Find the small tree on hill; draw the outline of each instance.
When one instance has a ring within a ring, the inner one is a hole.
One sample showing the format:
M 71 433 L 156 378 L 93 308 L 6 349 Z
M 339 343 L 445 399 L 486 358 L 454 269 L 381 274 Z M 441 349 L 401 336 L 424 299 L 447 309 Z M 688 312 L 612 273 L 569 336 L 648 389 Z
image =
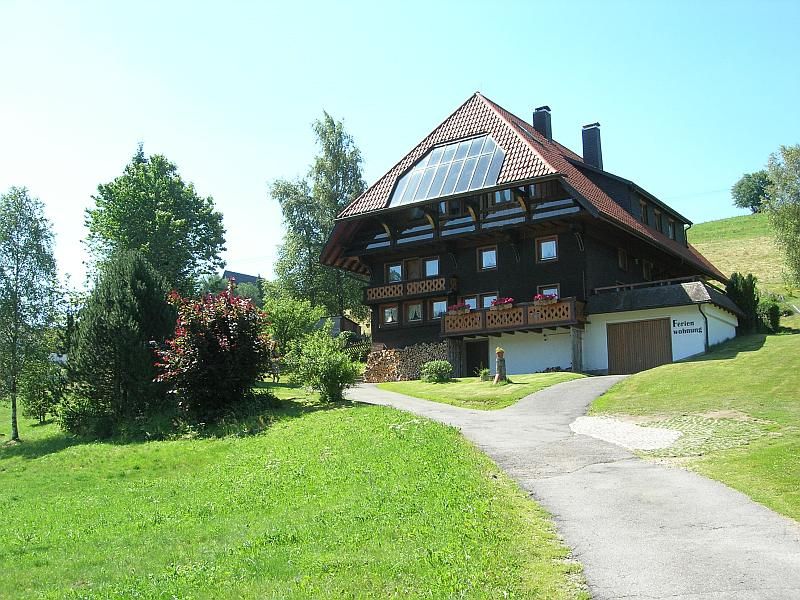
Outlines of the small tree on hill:
M 190 418 L 204 422 L 213 421 L 238 407 L 251 393 L 252 388 L 269 366 L 269 338 L 264 331 L 266 327 L 266 316 L 251 300 L 235 295 L 232 282 L 228 289 L 216 295 L 208 294 L 199 301 L 182 297 L 176 292 L 171 293 L 169 300 L 177 308 L 178 318 L 173 338 L 167 341 L 166 349 L 159 351 L 159 368 L 158 381 L 164 381 L 177 399 L 179 408 Z
M 772 154 L 768 164 L 770 183 L 768 193 L 767 210 L 778 241 L 785 254 L 788 280 L 792 283 L 800 286 L 800 145 L 782 146 L 779 153 Z
M 770 181 L 769 174 L 764 169 L 753 173 L 744 174 L 733 186 L 731 192 L 736 207 L 750 209 L 752 213 L 757 213 L 761 211 L 767 196 L 767 191 Z
M 272 339 L 276 342 L 279 354 L 282 355 L 286 353 L 291 343 L 299 339 L 310 332 L 318 321 L 325 316 L 325 308 L 312 306 L 308 300 L 300 300 L 288 297 L 275 295 L 265 297 L 264 306 L 269 318 L 269 323 L 267 329 Z
M 53 239 L 50 224 L 45 217 L 42 202 L 30 197 L 26 189 L 13 187 L 7 193 L 0 196 L 0 395 L 9 395 L 11 402 L 11 441 L 18 441 L 17 403 L 21 379 L 27 364 L 46 355 L 44 338 L 53 318 L 56 286 L 55 263 L 53 252 Z
M 156 374 L 152 345 L 161 343 L 169 333 L 175 313 L 165 300 L 168 290 L 166 282 L 139 252 L 129 251 L 114 256 L 102 267 L 98 281 L 81 312 L 72 351 L 67 362 L 71 381 L 75 383 L 77 398 L 65 405 L 62 411 L 62 423 L 68 430 L 78 433 L 105 436 L 117 432 L 123 423 L 159 409 L 163 398 L 163 391 L 153 381 Z
M 342 401 L 344 389 L 354 385 L 359 369 L 344 350 L 345 338 L 331 337 L 331 324 L 329 320 L 325 326 L 310 333 L 294 343 L 288 357 L 293 379 L 318 392 L 322 401 Z
M 744 333 L 751 333 L 755 331 L 758 326 L 759 320 L 758 308 L 759 306 L 759 294 L 756 286 L 757 282 L 757 278 L 751 273 L 745 276 L 735 271 L 731 276 L 726 286 L 726 292 L 729 297 L 743 312 L 745 316 L 741 317 L 738 330 Z
M 100 263 L 116 252 L 137 249 L 167 281 L 169 285 L 186 292 L 194 291 L 198 276 L 211 273 L 223 265 L 219 254 L 224 250 L 224 230 L 221 213 L 217 212 L 212 197 L 200 197 L 191 183 L 184 182 L 175 165 L 162 155 L 145 156 L 141 144 L 122 174 L 109 183 L 99 185 L 97 195 L 93 197 L 95 207 L 87 210 L 85 222 L 89 232 L 88 245 Z

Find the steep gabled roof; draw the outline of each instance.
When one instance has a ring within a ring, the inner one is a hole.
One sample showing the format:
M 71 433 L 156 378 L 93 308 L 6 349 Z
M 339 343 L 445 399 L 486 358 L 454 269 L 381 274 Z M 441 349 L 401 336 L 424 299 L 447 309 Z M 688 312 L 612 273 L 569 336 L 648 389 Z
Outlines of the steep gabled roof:
M 399 178 L 434 146 L 481 134 L 490 134 L 506 154 L 497 182 L 501 185 L 548 176 L 558 176 L 592 214 L 622 228 L 689 263 L 714 278 L 724 281 L 726 277 L 690 245 L 686 246 L 643 224 L 584 175 L 576 165 L 584 162 L 580 156 L 559 143 L 542 135 L 533 126 L 476 92 L 373 185 L 340 212 L 334 237 L 343 234 L 341 221 L 387 208 L 393 190 Z M 327 248 L 322 256 L 329 258 L 331 248 Z
M 400 161 L 382 177 L 349 205 L 343 209 L 338 218 L 346 218 L 385 208 L 388 204 L 393 189 L 398 179 L 402 175 L 434 146 L 447 142 L 481 134 L 490 134 L 505 152 L 506 156 L 497 179 L 497 185 L 549 175 L 554 175 L 558 172 L 542 158 L 495 109 L 493 105 L 477 92 L 427 136 Z

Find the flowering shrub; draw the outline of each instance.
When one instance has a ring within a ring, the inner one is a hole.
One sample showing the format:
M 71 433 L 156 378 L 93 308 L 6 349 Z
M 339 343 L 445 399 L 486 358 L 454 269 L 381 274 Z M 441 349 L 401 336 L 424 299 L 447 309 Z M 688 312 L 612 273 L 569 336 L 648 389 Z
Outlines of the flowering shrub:
M 257 308 L 252 300 L 236 296 L 233 291 L 233 284 L 229 283 L 227 290 L 215 295 L 209 293 L 199 300 L 181 297 L 175 290 L 169 294 L 168 301 L 177 309 L 178 315 L 173 338 L 166 341 L 166 348 L 156 351 L 159 359 L 156 365 L 160 371 L 156 379 L 167 384 L 169 391 L 177 397 L 179 408 L 192 417 L 202 421 L 213 420 L 236 408 L 251 392 L 252 387 L 269 367 L 269 337 L 263 332 L 267 324 L 266 314 Z
M 514 298 L 508 297 L 498 297 L 493 300 L 491 304 L 493 306 L 501 306 L 514 303 Z
M 463 302 L 460 303 L 454 304 L 447 307 L 448 312 L 449 311 L 457 311 L 466 309 L 470 307 L 469 305 Z
M 533 298 L 534 302 L 540 302 L 544 303 L 556 301 L 558 299 L 557 295 L 553 294 L 536 294 Z

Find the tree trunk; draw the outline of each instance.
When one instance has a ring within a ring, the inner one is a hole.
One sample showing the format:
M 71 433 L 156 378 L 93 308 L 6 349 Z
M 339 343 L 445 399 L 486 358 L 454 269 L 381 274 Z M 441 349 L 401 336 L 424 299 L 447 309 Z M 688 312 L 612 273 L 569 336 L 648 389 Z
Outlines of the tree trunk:
M 17 409 L 17 380 L 16 375 L 12 376 L 11 389 L 11 441 L 20 441 L 18 426 Z

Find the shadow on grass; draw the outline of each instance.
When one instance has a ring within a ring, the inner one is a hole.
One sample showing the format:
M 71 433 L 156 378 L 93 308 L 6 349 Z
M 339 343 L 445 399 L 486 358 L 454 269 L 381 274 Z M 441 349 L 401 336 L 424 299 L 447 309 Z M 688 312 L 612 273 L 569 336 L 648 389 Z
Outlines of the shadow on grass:
M 14 443 L 6 442 L 0 445 L 0 465 L 3 460 L 19 457 L 27 459 L 34 459 L 59 452 L 72 446 L 84 444 L 91 441 L 69 435 L 60 432 L 57 434 L 44 438 L 39 439 L 25 440 L 24 435 L 22 441 Z
M 708 353 L 691 357 L 678 361 L 683 363 L 690 362 L 702 362 L 720 360 L 729 360 L 735 358 L 742 353 L 754 352 L 759 350 L 764 346 L 767 336 L 764 334 L 751 334 L 735 338 L 710 348 Z
M 290 384 L 256 384 L 256 401 L 251 403 L 249 410 L 242 413 L 223 417 L 217 423 L 197 425 L 179 424 L 168 431 L 153 435 L 144 433 L 122 437 L 96 438 L 76 436 L 57 430 L 52 435 L 26 440 L 24 436 L 21 442 L 11 443 L 0 438 L 0 462 L 13 458 L 35 459 L 54 454 L 74 446 L 98 443 L 112 445 L 131 445 L 149 442 L 193 438 L 220 438 L 232 436 L 240 437 L 257 435 L 276 423 L 301 417 L 314 412 L 349 408 L 357 405 L 348 400 L 335 403 L 326 403 L 310 399 L 302 389 Z M 281 395 L 290 396 L 296 391 L 296 397 L 275 398 L 259 392 L 259 390 L 273 391 L 277 386 L 283 390 Z

